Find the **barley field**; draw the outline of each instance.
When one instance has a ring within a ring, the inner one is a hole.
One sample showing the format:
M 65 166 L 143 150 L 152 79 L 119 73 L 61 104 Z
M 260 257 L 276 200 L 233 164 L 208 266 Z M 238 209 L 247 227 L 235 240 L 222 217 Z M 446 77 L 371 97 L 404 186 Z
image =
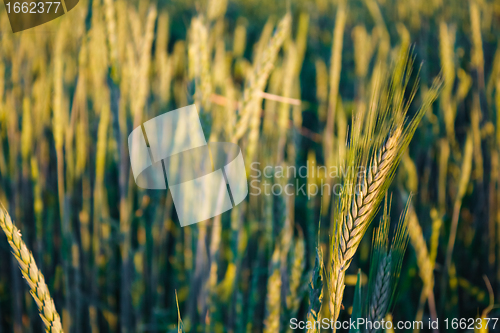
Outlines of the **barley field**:
M 211 333 L 344 332 L 500 332 L 500 214 L 500 2 L 496 0 L 292 0 L 286 1 L 236 0 L 82 0 L 68 13 L 43 25 L 13 34 L 5 7 L 0 5 L 0 313 L 0 333 L 199 332 Z M 245 200 L 226 213 L 182 228 L 170 190 L 144 190 L 134 183 L 127 136 L 148 119 L 191 104 L 196 105 L 206 141 L 238 143 L 244 159 L 249 193 Z M 335 327 L 348 320 L 392 323 L 390 327 Z

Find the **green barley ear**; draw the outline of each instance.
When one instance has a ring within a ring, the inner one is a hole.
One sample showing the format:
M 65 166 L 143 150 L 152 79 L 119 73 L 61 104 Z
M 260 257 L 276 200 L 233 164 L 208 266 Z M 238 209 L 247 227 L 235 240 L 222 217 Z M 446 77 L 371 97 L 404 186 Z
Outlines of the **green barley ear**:
M 395 299 L 396 289 L 400 274 L 402 262 L 409 238 L 408 233 L 408 216 L 407 212 L 412 197 L 410 197 L 398 223 L 397 227 L 389 248 L 389 240 L 390 218 L 389 214 L 390 206 L 386 197 L 384 208 L 384 213 L 379 226 L 374 234 L 372 258 L 370 268 L 367 303 L 367 320 L 373 322 L 383 320 L 389 311 Z M 367 330 L 367 332 L 374 333 L 380 331 L 372 328 Z
M 357 319 L 362 317 L 362 308 L 363 298 L 362 296 L 363 290 L 361 282 L 362 276 L 361 271 L 359 268 L 357 276 L 357 280 L 354 293 L 353 307 L 352 310 L 351 320 L 357 322 Z M 356 325 L 355 327 L 350 329 L 348 333 L 359 333 L 360 331 L 359 327 Z
M 320 239 L 321 223 L 321 218 L 318 224 L 318 229 L 317 242 L 315 262 L 314 267 L 312 273 L 311 281 L 309 285 L 309 296 L 310 304 L 307 316 L 307 321 L 312 322 L 321 321 L 321 312 L 323 297 L 323 274 L 324 270 L 323 251 L 321 247 Z M 314 333 L 319 332 L 314 324 L 312 329 L 308 329 L 308 333 Z M 323 208 L 321 206 L 320 213 L 321 217 Z
M 45 326 L 46 333 L 63 333 L 60 317 L 56 310 L 54 302 L 50 295 L 49 290 L 45 282 L 43 274 L 39 271 L 32 254 L 28 249 L 21 237 L 21 233 L 13 223 L 4 206 L 0 202 L 0 227 L 3 230 L 12 249 L 12 253 L 19 264 L 19 267 L 24 278 L 30 288 L 30 292 L 37 305 L 42 320 Z
M 312 322 L 319 321 L 321 320 L 320 316 L 323 298 L 323 271 L 324 267 L 323 262 L 323 252 L 318 242 L 318 246 L 316 249 L 316 254 L 315 263 L 311 280 L 309 287 L 310 298 L 310 304 L 308 313 L 307 317 L 307 321 Z M 314 333 L 318 331 L 314 328 L 308 330 L 308 333 Z
M 398 60 L 393 67 L 392 78 L 380 78 L 374 90 L 371 105 L 367 114 L 355 114 L 344 166 L 345 174 L 342 193 L 335 203 L 334 219 L 335 232 L 331 240 L 330 249 L 331 266 L 328 271 L 327 285 L 330 293 L 330 308 L 332 319 L 337 321 L 342 305 L 345 273 L 350 264 L 363 236 L 378 210 L 379 205 L 392 181 L 396 169 L 403 153 L 411 140 L 416 129 L 425 112 L 437 97 L 440 84 L 438 79 L 424 97 L 423 103 L 414 116 L 407 120 L 407 112 L 416 92 L 417 82 L 412 88 L 408 98 L 404 97 L 411 74 L 413 62 L 407 50 L 403 50 Z

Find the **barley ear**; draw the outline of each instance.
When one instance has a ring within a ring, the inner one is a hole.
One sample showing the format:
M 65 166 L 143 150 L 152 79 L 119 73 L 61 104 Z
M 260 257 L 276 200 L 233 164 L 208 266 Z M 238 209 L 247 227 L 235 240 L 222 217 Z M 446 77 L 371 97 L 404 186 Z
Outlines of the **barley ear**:
M 311 322 L 320 321 L 321 319 L 321 310 L 323 298 L 323 271 L 324 267 L 323 262 L 323 253 L 321 248 L 319 244 L 316 250 L 316 254 L 315 263 L 311 280 L 309 287 L 310 297 L 309 295 L 310 303 L 309 310 L 307 316 L 307 321 Z M 315 333 L 319 331 L 315 328 L 308 329 L 308 333 Z
M 367 316 L 370 321 L 380 321 L 387 315 L 394 301 L 403 258 L 408 242 L 408 210 L 411 199 L 411 195 L 401 216 L 391 243 L 389 248 L 389 240 L 390 218 L 389 214 L 390 206 L 386 197 L 384 208 L 384 213 L 379 226 L 375 231 L 373 243 L 373 249 L 368 290 L 368 295 Z M 367 331 L 374 333 L 379 331 L 373 328 Z
M 330 246 L 331 267 L 328 271 L 328 286 L 330 295 L 330 309 L 333 321 L 337 320 L 342 306 L 345 274 L 364 235 L 375 215 L 387 189 L 391 183 L 402 155 L 411 140 L 416 129 L 425 112 L 436 99 L 440 84 L 438 80 L 425 96 L 421 107 L 410 121 L 405 120 L 411 102 L 416 92 L 416 85 L 412 88 L 408 99 L 405 98 L 405 93 L 411 74 L 413 61 L 406 49 L 401 54 L 394 66 L 390 80 L 387 78 L 378 83 L 380 88 L 375 89 L 372 98 L 373 102 L 367 115 L 357 114 L 353 121 L 350 141 L 344 166 L 347 172 L 343 180 L 343 188 L 340 198 L 336 199 L 334 215 L 335 229 Z
M 362 293 L 363 295 L 363 288 L 361 283 L 362 277 L 361 269 L 358 269 L 357 280 L 354 293 L 353 307 L 352 310 L 351 320 L 357 322 L 358 318 L 362 318 L 363 300 Z M 358 333 L 361 331 L 360 330 L 357 324 L 354 328 L 350 328 L 349 333 Z
M 258 136 L 258 129 L 260 122 L 260 107 L 261 99 L 260 94 L 265 88 L 268 79 L 280 50 L 291 28 L 291 23 L 292 17 L 290 13 L 287 13 L 280 22 L 275 32 L 270 40 L 266 44 L 260 43 L 259 45 L 263 48 L 261 52 L 257 52 L 257 57 L 246 81 L 246 86 L 243 93 L 242 105 L 240 109 L 240 118 L 236 124 L 232 138 L 232 142 L 236 142 L 243 137 L 249 128 L 254 131 L 251 136 L 251 140 L 255 141 Z
M 56 310 L 54 302 L 50 295 L 48 288 L 45 282 L 43 274 L 39 271 L 32 254 L 28 249 L 21 237 L 21 233 L 13 223 L 11 218 L 2 204 L 0 204 L 0 226 L 4 232 L 11 247 L 14 256 L 18 262 L 22 274 L 30 288 L 30 293 L 35 301 L 39 310 L 41 318 L 46 328 L 46 333 L 63 333 L 60 317 Z

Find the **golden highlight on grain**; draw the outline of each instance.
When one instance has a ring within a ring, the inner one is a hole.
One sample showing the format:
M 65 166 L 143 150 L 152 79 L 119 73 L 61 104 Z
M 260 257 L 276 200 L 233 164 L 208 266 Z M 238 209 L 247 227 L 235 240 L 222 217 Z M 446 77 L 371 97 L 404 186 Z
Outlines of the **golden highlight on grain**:
M 386 96 L 379 100 L 379 105 L 374 104 L 369 111 L 366 118 L 355 118 L 346 163 L 349 169 L 339 201 L 339 207 L 335 217 L 336 231 L 330 247 L 331 267 L 328 271 L 328 287 L 330 295 L 330 309 L 333 321 L 338 318 L 342 305 L 345 273 L 350 264 L 363 236 L 376 213 L 379 205 L 391 181 L 402 154 L 412 137 L 414 132 L 424 113 L 436 98 L 438 85 L 431 89 L 435 92 L 428 95 L 419 111 L 413 120 L 405 127 L 404 117 L 413 96 L 405 103 L 403 93 L 406 88 L 406 83 L 410 74 L 407 51 L 403 49 L 401 55 L 393 70 L 393 77 Z M 382 133 L 389 131 L 390 135 L 386 138 L 377 133 L 376 129 L 382 129 Z M 387 107 L 393 105 L 394 109 Z
M 19 263 L 19 267 L 24 278 L 30 288 L 30 292 L 37 305 L 42 320 L 46 328 L 46 332 L 55 333 L 63 333 L 61 321 L 54 304 L 44 278 L 43 274 L 39 271 L 32 254 L 27 248 L 21 237 L 21 233 L 13 223 L 9 215 L 3 206 L 0 209 L 0 226 L 4 232 L 11 247 L 13 255 Z

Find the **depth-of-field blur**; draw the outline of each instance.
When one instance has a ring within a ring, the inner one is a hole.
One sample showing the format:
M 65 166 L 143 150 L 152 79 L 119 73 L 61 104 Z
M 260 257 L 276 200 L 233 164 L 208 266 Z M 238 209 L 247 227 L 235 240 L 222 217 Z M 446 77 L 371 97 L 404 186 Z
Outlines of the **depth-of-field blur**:
M 497 331 L 500 296 L 500 2 L 492 0 L 308 0 L 304 1 L 222 0 L 181 1 L 82 0 L 71 11 L 48 23 L 13 34 L 5 6 L 0 5 L 0 242 L 0 333 L 9 332 L 235 332 L 395 332 Z M 180 225 L 170 190 L 143 190 L 134 183 L 127 139 L 132 130 L 158 115 L 195 103 L 206 141 L 238 143 L 244 160 L 249 192 L 245 200 L 223 214 L 186 227 Z M 388 327 L 334 327 L 349 319 L 393 323 Z

